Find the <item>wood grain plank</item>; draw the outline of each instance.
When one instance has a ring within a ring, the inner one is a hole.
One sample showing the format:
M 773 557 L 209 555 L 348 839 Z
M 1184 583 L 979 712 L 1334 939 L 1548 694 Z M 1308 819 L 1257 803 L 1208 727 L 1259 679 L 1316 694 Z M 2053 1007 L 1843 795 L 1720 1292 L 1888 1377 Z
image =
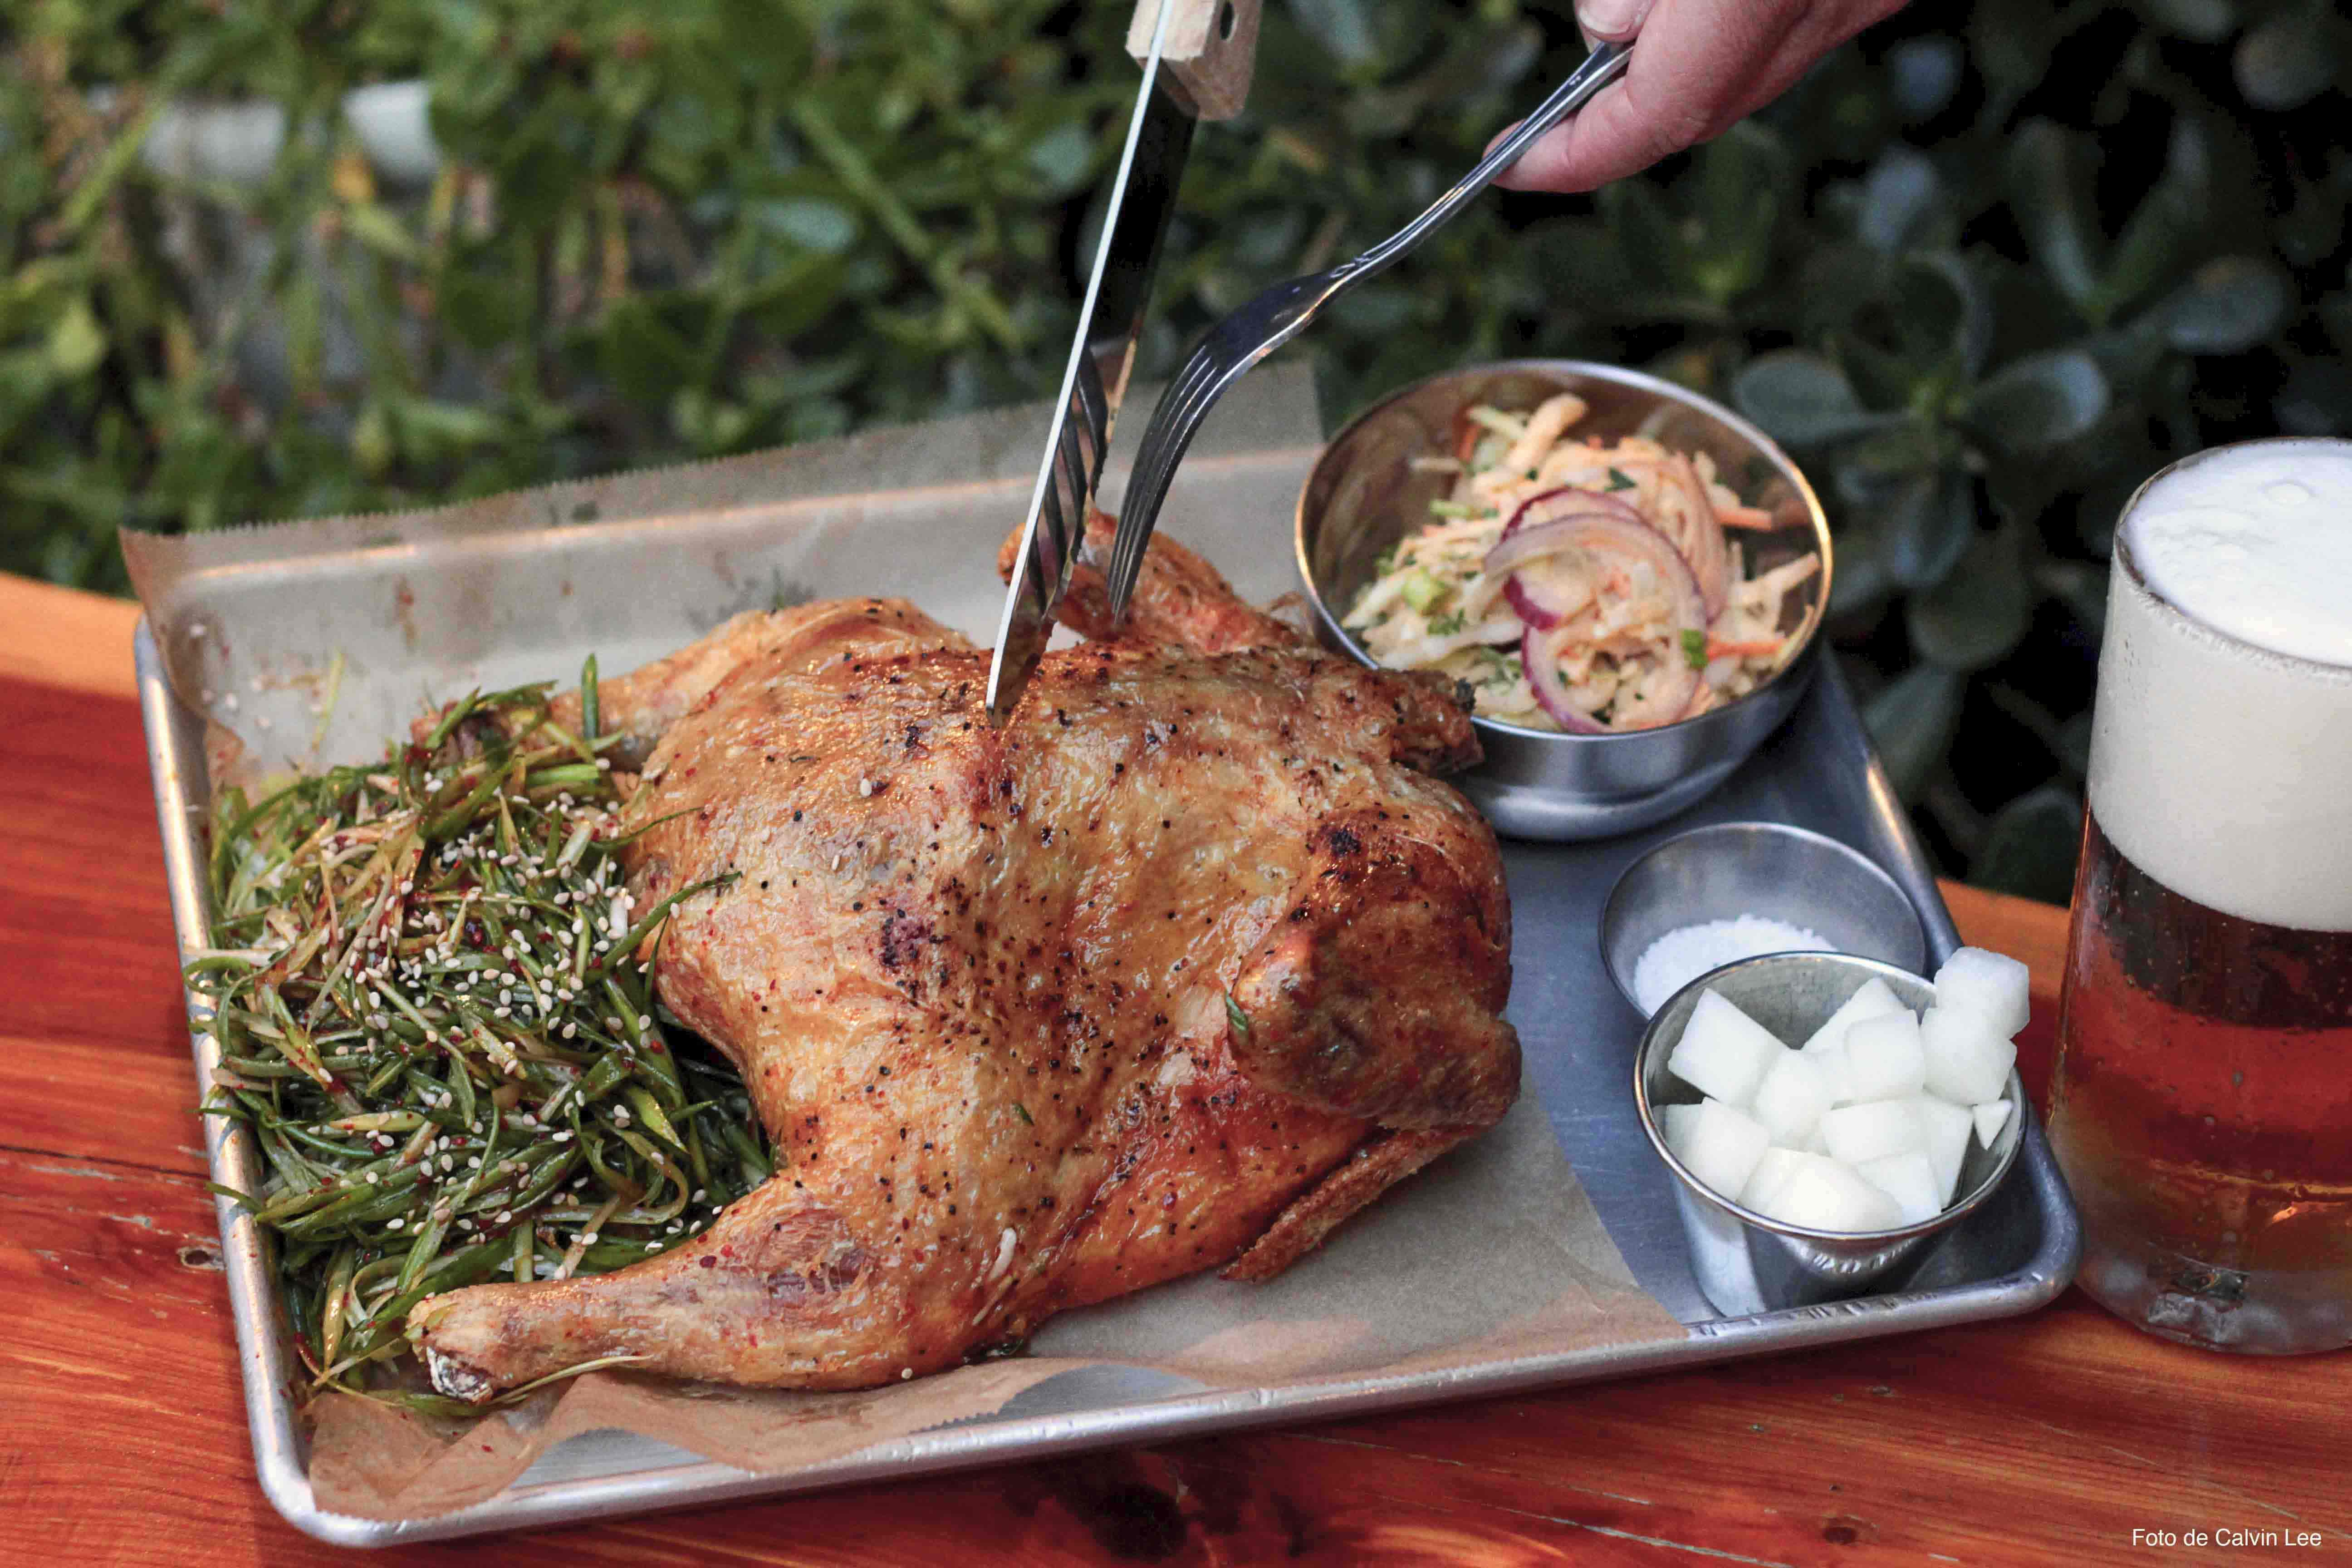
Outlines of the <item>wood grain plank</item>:
M 2238 1522 L 2325 1530 L 2337 1550 L 2352 1541 L 2352 1497 L 2339 1456 L 2352 1359 L 2275 1363 L 2204 1356 L 2135 1334 L 2073 1294 L 2034 1317 L 1666 1376 L 812 1496 L 386 1553 L 383 1563 L 850 1564 L 1360 1563 L 2112 1563 L 2127 1555 L 2133 1525 Z M 322 1552 L 277 1519 L 255 1485 L 200 1157 L 173 952 L 135 709 L 123 697 L 8 679 L 5 657 L 29 637 L 0 593 L 0 805 L 13 824 L 0 856 L 0 1289 L 14 1331 L 0 1346 L 0 1560 L 186 1564 L 313 1562 Z M 1968 941 L 2026 957 L 2035 970 L 2036 1029 L 2047 1032 L 2064 943 L 2064 911 L 1946 887 Z
M 0 573 L 0 627 L 10 628 L 0 635 L 0 676 L 75 691 L 127 696 L 135 689 L 131 641 L 139 609 L 134 603 Z
M 2339 1419 L 2296 1363 L 2226 1361 L 2128 1335 L 2079 1300 L 2035 1318 L 1632 1382 L 912 1483 L 521 1537 L 496 1548 L 504 1562 L 706 1560 L 797 1563 L 949 1561 L 1214 1563 L 1281 1555 L 1313 1563 L 1432 1561 L 1653 1563 L 1696 1544 L 1739 1562 L 1826 1563 L 1865 1543 L 1873 1559 L 2112 1563 L 2158 1487 L 2177 1517 L 2243 1519 L 2352 1532 L 2352 1495 L 2331 1455 Z M 0 1480 L 0 1515 L 45 1542 L 69 1542 L 93 1561 L 187 1562 L 189 1536 L 156 1537 L 159 1513 L 228 1542 L 294 1548 L 252 1488 L 208 1204 L 194 1178 L 0 1153 L 0 1287 L 21 1329 L 0 1351 L 0 1403 L 43 1440 L 17 1454 Z M 2122 1431 L 2114 1414 L 2160 1388 L 2172 1420 Z M 102 1495 L 76 1481 L 96 1474 L 115 1478 Z

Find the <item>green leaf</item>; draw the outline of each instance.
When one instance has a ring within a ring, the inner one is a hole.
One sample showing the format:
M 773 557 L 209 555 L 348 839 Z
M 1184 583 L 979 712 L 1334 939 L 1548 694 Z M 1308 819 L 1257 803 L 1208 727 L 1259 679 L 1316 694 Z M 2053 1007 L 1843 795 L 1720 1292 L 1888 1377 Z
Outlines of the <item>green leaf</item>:
M 2257 109 L 2277 111 L 2299 108 L 2312 100 L 2337 80 L 2345 59 L 2340 42 L 2341 23 L 2332 20 L 2325 5 L 2302 3 L 2281 12 L 2243 36 L 2234 54 L 2231 66 L 2237 85 L 2248 102 Z
M 2208 218 L 2210 192 L 2210 156 L 2201 127 L 2186 115 L 2175 120 L 2164 174 L 2133 214 L 2111 252 L 2103 276 L 2090 295 L 2077 302 L 2094 324 L 2105 324 L 2116 312 L 2142 297 L 2174 271 L 2179 258 L 2200 240 L 2200 231 Z
M 1873 697 L 1864 707 L 1863 716 L 1879 758 L 1897 795 L 1907 801 L 1915 798 L 1945 755 L 1958 721 L 1965 683 L 1959 673 L 1929 663 L 1913 667 Z
M 1074 120 L 1064 122 L 1030 144 L 1024 160 L 1027 166 L 1036 175 L 1048 196 L 1067 196 L 1082 187 L 1094 168 L 1095 142 L 1084 123 Z
M 1942 180 L 1930 158 L 1912 148 L 1899 143 L 1887 149 L 1864 180 L 1860 195 L 1862 204 L 1856 228 L 1858 237 L 1876 250 L 1892 253 L 1923 242 L 1942 211 Z
M 1764 281 L 1769 270 L 1782 192 L 1790 183 L 1790 162 L 1783 144 L 1759 121 L 1744 120 L 1700 149 L 1696 156 L 1701 234 L 1696 244 L 1684 247 L 1683 270 L 1693 290 L 1719 307 L 1727 306 Z
M 45 353 L 50 369 L 61 378 L 75 379 L 92 372 L 105 357 L 109 341 L 86 297 L 76 297 L 54 322 L 46 339 Z
M 1970 425 L 2003 451 L 2021 454 L 2044 450 L 2075 439 L 2092 427 L 2107 411 L 2111 402 L 2107 383 L 2095 360 L 2084 350 L 2066 349 L 2032 354 L 2010 363 L 1979 384 L 1968 402 L 1967 417 Z
M 2030 625 L 2033 595 L 2025 570 L 2018 530 L 2007 525 L 1972 537 L 1957 567 L 1935 587 L 1908 600 L 1906 620 L 1913 645 L 1922 658 L 1953 671 L 1987 668 L 2007 655 L 2022 638 Z
M 1380 51 L 1362 0 L 1294 0 L 1291 9 L 1301 27 L 1346 69 L 1356 69 L 1374 63 Z
M 348 231 L 368 247 L 394 259 L 414 262 L 421 254 L 421 247 L 398 217 L 378 204 L 359 202 L 344 209 L 342 218 Z
M 1933 118 L 1949 103 L 1964 78 L 1967 64 L 1963 49 L 1949 37 L 1931 36 L 1903 40 L 1887 49 L 1885 61 L 1892 94 L 1906 120 L 1915 122 Z
M 2168 344 L 2175 350 L 2189 354 L 2220 355 L 2239 353 L 2264 342 L 2280 330 L 2293 303 L 2292 286 L 2281 268 L 2268 259 L 2231 255 L 2207 263 L 2155 310 Z
M 2239 7 L 2235 0 L 2142 0 L 2143 6 L 2158 25 L 2179 36 L 2201 43 L 2216 43 L 2228 37 L 2239 24 Z
M 2011 138 L 2005 166 L 2005 182 L 2011 208 L 2039 265 L 2065 299 L 2080 307 L 2097 290 L 2102 271 L 2095 238 L 2099 226 L 2087 191 L 2088 151 L 2083 138 L 2045 119 L 2026 121 Z
M 1797 446 L 1817 445 L 1846 438 L 1893 424 L 1896 416 L 1864 409 L 1843 372 L 1825 359 L 1804 351 L 1788 350 L 1767 354 L 1748 363 L 1733 379 L 1731 393 L 1737 406 L 1777 439 Z
M 2082 833 L 2083 802 L 2072 790 L 2054 784 L 2041 785 L 2008 802 L 1991 819 L 1983 843 L 1969 862 L 1968 879 L 1972 885 L 2059 905 L 2069 901 Z
M 835 202 L 805 198 L 760 201 L 750 204 L 747 212 L 761 227 L 812 250 L 830 255 L 847 251 L 858 236 L 856 215 Z
M 1927 470 L 1913 477 L 1895 493 L 1885 509 L 1882 521 L 1886 571 L 1894 582 L 1908 589 L 1929 587 L 1943 581 L 1958 564 L 1976 533 L 1973 487 L 1963 473 Z

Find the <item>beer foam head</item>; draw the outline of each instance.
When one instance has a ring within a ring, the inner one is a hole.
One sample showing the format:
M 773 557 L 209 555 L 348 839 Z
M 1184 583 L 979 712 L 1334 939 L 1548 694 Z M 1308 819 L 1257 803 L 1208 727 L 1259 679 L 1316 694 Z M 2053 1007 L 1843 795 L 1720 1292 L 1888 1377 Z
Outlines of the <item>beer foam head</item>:
M 2124 855 L 2174 892 L 2242 919 L 2307 930 L 2352 931 L 2352 442 L 2292 441 L 2217 449 L 2150 483 L 2119 532 L 2133 567 L 2113 572 L 2094 721 L 2089 805 L 2103 831 Z
M 2220 448 L 2189 460 L 2149 484 L 2124 525 L 2123 537 L 2146 582 L 2158 595 L 2224 634 L 2281 654 L 2352 668 L 2352 441 L 2283 440 Z

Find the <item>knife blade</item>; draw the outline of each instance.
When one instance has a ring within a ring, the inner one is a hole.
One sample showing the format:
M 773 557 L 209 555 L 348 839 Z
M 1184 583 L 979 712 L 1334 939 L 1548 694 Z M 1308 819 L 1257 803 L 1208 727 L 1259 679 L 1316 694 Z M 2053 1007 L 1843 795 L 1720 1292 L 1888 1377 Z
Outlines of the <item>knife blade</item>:
M 1256 0 L 1142 0 L 1129 38 L 1131 52 L 1150 10 L 1149 41 L 1140 54 L 1142 76 L 1019 545 L 992 661 L 986 696 L 989 720 L 999 726 L 1009 717 L 1045 652 L 1080 545 L 1133 365 L 1158 256 L 1174 206 L 1197 116 L 1223 117 L 1239 111 L 1255 30 Z

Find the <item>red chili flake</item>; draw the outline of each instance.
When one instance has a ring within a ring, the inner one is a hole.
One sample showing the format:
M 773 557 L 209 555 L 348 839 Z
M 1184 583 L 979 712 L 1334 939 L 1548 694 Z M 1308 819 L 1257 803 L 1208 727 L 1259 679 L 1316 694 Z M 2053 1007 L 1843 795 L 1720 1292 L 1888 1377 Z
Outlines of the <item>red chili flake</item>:
M 711 1268 L 715 1267 L 716 1260 L 714 1257 L 707 1255 L 698 1259 L 698 1266 L 704 1268 Z

